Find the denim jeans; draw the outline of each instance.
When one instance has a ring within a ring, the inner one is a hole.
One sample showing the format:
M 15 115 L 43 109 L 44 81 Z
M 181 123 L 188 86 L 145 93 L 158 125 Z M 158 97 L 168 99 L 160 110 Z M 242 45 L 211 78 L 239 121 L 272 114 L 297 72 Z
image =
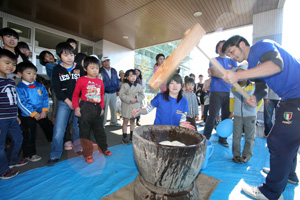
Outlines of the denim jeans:
M 9 171 L 9 169 L 8 165 L 15 164 L 19 162 L 20 160 L 18 156 L 18 155 L 20 151 L 23 139 L 23 137 L 20 129 L 19 124 L 16 118 L 11 118 L 13 119 L 1 119 L 0 122 L 0 174 L 2 174 L 8 171 Z M 11 141 L 10 147 L 6 155 L 5 151 L 5 147 L 6 137 L 10 137 Z
M 63 101 L 59 101 L 59 105 L 55 124 L 53 130 L 53 135 L 52 144 L 51 148 L 50 159 L 58 159 L 61 157 L 63 150 L 63 140 L 66 129 L 70 114 L 74 115 L 73 116 L 73 148 L 75 152 L 81 151 L 83 149 L 80 145 L 79 134 L 78 119 L 75 115 L 74 111 L 64 102 Z
M 274 108 L 275 110 L 277 105 L 279 101 L 280 100 L 271 100 L 270 98 L 270 102 L 268 106 L 264 105 L 264 122 L 265 130 L 264 132 L 266 136 L 268 135 L 271 130 L 271 129 L 273 126 L 272 118 L 273 116 Z

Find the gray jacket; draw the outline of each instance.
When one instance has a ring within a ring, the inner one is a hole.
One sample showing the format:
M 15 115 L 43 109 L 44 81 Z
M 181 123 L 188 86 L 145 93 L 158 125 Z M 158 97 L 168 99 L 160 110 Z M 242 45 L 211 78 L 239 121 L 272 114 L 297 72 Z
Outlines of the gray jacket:
M 234 112 L 234 116 L 247 117 L 252 116 L 256 116 L 257 110 L 257 106 L 255 107 L 254 108 L 248 105 L 244 102 L 244 97 L 242 97 L 241 93 L 240 95 L 234 87 L 231 88 L 230 99 L 230 112 Z M 245 92 L 250 96 L 254 94 L 255 88 L 255 83 L 253 82 L 251 82 L 243 87 L 242 87 Z
M 121 100 L 122 117 L 129 119 L 134 118 L 131 113 L 133 109 L 140 108 L 141 104 L 140 104 L 143 100 L 145 96 L 144 95 L 143 89 L 141 85 L 139 84 L 135 84 L 131 85 L 127 83 L 123 83 L 121 88 L 119 92 L 119 96 Z M 130 101 L 132 98 L 136 98 L 138 102 L 132 103 Z
M 195 94 L 193 93 L 188 93 L 184 91 L 183 92 L 183 97 L 187 99 L 188 103 L 189 113 L 188 111 L 187 117 L 191 117 L 191 118 L 199 115 L 198 106 L 197 98 Z

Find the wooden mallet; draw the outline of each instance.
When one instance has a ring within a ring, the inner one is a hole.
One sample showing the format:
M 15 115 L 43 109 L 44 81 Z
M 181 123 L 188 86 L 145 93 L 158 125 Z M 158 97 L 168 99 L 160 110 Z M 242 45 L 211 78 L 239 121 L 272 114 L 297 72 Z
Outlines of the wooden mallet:
M 205 31 L 200 25 L 201 24 L 197 24 L 190 30 L 189 30 L 178 46 L 165 61 L 162 65 L 154 74 L 148 83 L 151 88 L 156 89 L 158 88 L 173 74 L 177 67 L 182 61 L 189 53 L 199 42 L 200 40 L 206 32 Z
M 198 45 L 198 44 L 200 40 L 206 32 L 201 26 L 197 23 L 193 28 L 186 31 L 185 36 L 182 40 L 180 44 L 178 46 L 165 61 L 162 65 L 154 74 L 151 78 L 148 84 L 151 88 L 156 89 L 159 87 L 173 74 L 177 67 L 195 46 L 209 59 L 215 69 L 219 71 L 222 75 L 224 75 L 226 71 L 215 58 L 210 58 Z M 250 99 L 250 96 L 240 87 L 238 83 L 234 83 L 233 85 L 244 98 L 249 99 Z

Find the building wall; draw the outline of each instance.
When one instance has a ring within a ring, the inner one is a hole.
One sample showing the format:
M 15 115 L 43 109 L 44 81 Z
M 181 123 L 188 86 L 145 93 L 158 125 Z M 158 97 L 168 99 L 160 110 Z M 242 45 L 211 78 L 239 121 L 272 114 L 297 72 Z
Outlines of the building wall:
M 101 41 L 97 41 L 95 44 L 94 53 L 96 55 L 101 59 L 102 58 L 103 50 L 103 40 L 99 40 Z
M 265 39 L 270 39 L 282 45 L 283 20 L 283 9 L 276 9 L 266 12 L 258 13 L 253 16 L 253 44 L 254 44 L 259 41 Z M 264 106 L 261 106 L 259 111 L 258 114 L 258 118 L 261 118 L 262 114 Z
M 117 71 L 122 70 L 126 71 L 128 69 L 133 69 L 134 67 L 134 51 L 125 47 L 119 45 L 106 40 L 103 40 L 103 47 L 102 56 L 107 56 L 110 58 L 111 66 L 115 68 Z
M 282 44 L 282 38 L 283 18 L 283 9 L 277 9 L 266 12 L 258 13 L 253 16 L 253 44 L 263 39 L 270 39 L 275 41 L 280 44 Z

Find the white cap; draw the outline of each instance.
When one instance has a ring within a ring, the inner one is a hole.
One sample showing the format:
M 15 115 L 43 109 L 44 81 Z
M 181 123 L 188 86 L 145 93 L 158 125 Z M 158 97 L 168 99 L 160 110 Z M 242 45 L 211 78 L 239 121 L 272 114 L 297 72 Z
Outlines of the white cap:
M 99 60 L 98 56 L 94 54 L 90 55 L 91 56 L 97 58 Z
M 103 56 L 101 60 L 103 62 L 107 60 L 109 60 L 111 59 L 107 56 Z

